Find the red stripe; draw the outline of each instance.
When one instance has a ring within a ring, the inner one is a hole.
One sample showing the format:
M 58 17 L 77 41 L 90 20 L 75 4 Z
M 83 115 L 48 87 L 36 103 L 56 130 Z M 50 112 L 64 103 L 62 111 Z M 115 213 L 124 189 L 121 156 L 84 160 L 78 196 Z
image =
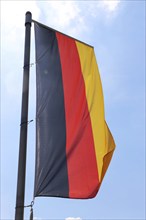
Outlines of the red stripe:
M 91 122 L 89 113 L 87 103 L 85 92 L 85 86 L 83 77 L 78 53 L 76 45 L 75 40 L 74 40 L 59 33 L 56 33 L 58 44 L 60 56 L 62 70 L 63 84 L 65 104 L 66 131 L 66 147 L 67 163 L 69 186 L 69 198 L 87 198 L 94 197 L 98 190 L 99 184 L 97 166 L 95 154 L 92 130 L 91 126 Z

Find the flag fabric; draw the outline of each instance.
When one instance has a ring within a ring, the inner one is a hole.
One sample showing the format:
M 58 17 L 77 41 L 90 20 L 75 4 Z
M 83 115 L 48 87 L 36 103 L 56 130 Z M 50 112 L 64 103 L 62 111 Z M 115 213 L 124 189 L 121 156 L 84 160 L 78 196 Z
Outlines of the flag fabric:
M 115 148 L 115 144 L 112 136 L 105 121 L 103 96 L 101 82 L 93 47 L 45 26 L 37 22 L 34 22 L 35 28 L 36 60 L 36 73 L 37 95 L 36 120 L 36 154 L 35 179 L 34 196 L 47 196 L 84 199 L 95 197 L 98 191 L 113 154 Z

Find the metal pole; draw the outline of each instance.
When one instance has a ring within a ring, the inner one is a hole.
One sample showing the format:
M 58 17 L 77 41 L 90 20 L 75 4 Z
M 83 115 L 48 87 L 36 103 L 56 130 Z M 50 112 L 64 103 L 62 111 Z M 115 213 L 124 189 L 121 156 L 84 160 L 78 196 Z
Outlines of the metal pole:
M 26 12 L 25 19 L 25 42 L 24 61 L 23 80 L 22 100 L 21 118 L 20 131 L 20 135 L 19 154 L 18 173 L 17 186 L 16 205 L 15 216 L 15 220 L 23 220 L 24 218 L 24 206 L 25 188 L 25 180 L 26 166 L 26 162 L 27 142 L 27 134 L 28 114 L 28 108 L 29 88 L 29 77 L 30 57 L 30 47 L 31 29 L 31 25 L 32 17 L 31 12 Z

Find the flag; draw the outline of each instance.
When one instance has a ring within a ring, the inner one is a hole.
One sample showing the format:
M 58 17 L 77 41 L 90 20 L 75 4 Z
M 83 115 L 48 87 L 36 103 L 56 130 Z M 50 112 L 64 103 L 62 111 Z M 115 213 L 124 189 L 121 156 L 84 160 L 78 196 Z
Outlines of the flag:
M 35 179 L 34 196 L 48 196 L 68 198 L 74 198 L 83 199 L 95 197 L 98 191 L 111 159 L 115 146 L 113 138 L 105 121 L 103 95 L 100 77 L 93 47 L 52 29 L 34 21 L 35 29 L 36 59 L 36 75 L 37 95 L 36 118 L 36 152 Z

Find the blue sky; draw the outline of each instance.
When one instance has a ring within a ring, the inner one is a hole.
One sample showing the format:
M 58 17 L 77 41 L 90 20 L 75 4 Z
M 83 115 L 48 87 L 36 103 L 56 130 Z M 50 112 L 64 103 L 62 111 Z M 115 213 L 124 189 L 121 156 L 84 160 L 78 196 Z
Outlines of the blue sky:
M 146 218 L 145 213 L 145 36 L 145 1 L 130 1 L 126 0 L 112 1 L 104 1 L 1 1 L 1 111 L 1 215 L 0 219 L 13 219 L 15 211 L 17 173 L 19 142 L 19 130 L 21 106 L 21 97 L 23 68 L 24 38 L 24 29 L 25 12 L 29 10 L 32 12 L 33 19 L 66 33 L 85 42 L 94 46 L 103 86 L 104 95 L 106 120 L 114 137 L 117 146 L 111 163 L 98 194 L 95 199 L 89 200 L 74 200 L 55 198 L 36 198 L 34 208 L 34 219 L 65 219 L 69 217 L 81 219 L 90 219 L 141 220 Z M 35 136 L 35 122 L 29 124 L 28 135 L 27 165 L 26 184 L 25 205 L 30 204 L 33 196 L 34 174 Z M 31 66 L 30 79 L 29 119 L 35 119 L 35 65 Z M 34 30 L 32 25 L 31 52 L 31 63 L 35 62 L 34 35 Z M 29 219 L 29 209 L 25 209 L 25 219 Z

